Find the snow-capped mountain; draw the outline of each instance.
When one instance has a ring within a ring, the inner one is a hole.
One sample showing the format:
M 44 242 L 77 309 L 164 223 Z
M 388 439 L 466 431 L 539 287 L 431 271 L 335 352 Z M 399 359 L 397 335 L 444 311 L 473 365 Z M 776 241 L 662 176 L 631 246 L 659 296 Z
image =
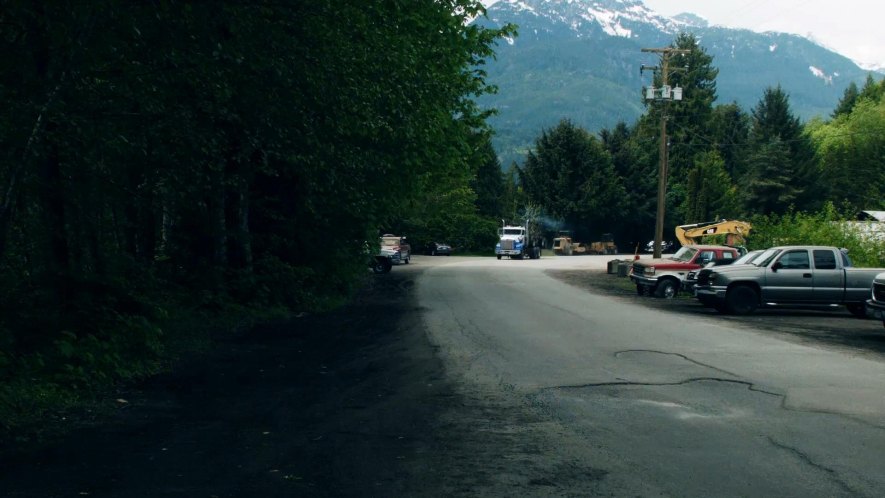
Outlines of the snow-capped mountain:
M 555 125 L 560 119 L 567 118 L 592 132 L 614 126 L 620 119 L 630 124 L 644 111 L 639 91 L 651 76 L 640 74 L 640 64 L 655 65 L 658 61 L 650 54 L 642 53 L 641 48 L 669 46 L 680 32 L 690 32 L 696 36 L 719 70 L 717 81 L 718 103 L 736 102 L 748 113 L 758 102 L 766 88 L 781 85 L 789 95 L 793 113 L 804 119 L 831 114 L 850 81 L 862 85 L 867 72 L 849 59 L 800 36 L 773 32 L 759 33 L 710 25 L 701 17 L 691 14 L 670 17 L 659 15 L 639 0 L 499 0 L 487 7 L 487 17 L 474 21 L 486 25 L 517 24 L 519 36 L 499 45 L 496 60 L 488 63 L 488 82 L 499 86 L 499 94 L 482 99 L 481 104 L 499 109 L 499 115 L 491 121 L 497 132 L 496 146 L 505 160 L 519 159 L 517 151 L 530 146 L 543 129 Z

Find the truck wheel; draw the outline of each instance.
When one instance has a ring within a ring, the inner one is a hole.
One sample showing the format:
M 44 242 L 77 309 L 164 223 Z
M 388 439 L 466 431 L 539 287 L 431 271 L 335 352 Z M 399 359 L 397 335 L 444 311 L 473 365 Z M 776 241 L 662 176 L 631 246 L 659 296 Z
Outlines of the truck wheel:
M 673 279 L 667 278 L 658 282 L 655 291 L 655 295 L 659 298 L 670 299 L 674 298 L 677 294 L 678 290 L 678 284 Z
M 409 264 L 410 260 L 410 256 L 409 256 L 405 258 L 404 261 L 405 264 Z
M 646 290 L 644 286 L 640 284 L 636 284 L 636 289 L 638 297 L 639 296 L 643 296 L 646 294 Z
M 498 258 L 496 259 L 500 260 L 502 259 L 502 255 L 499 254 L 495 256 Z
M 861 318 L 866 318 L 866 308 L 865 304 L 861 303 L 853 303 L 845 305 L 849 312 L 856 317 Z
M 392 265 L 389 259 L 385 258 L 376 258 L 373 267 L 373 272 L 377 274 L 387 273 L 391 271 Z
M 751 287 L 746 285 L 740 285 L 728 290 L 726 297 L 726 308 L 729 313 L 736 315 L 746 315 L 755 311 L 759 304 L 759 297 L 757 291 Z

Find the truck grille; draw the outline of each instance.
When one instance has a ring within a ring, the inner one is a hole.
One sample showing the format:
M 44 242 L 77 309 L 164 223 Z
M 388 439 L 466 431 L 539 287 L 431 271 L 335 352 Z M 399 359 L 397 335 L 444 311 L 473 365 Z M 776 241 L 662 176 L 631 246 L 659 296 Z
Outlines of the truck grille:
M 641 275 L 644 273 L 644 269 L 643 265 L 634 263 L 633 266 L 633 274 L 636 275 Z
M 501 241 L 501 248 L 505 250 L 512 250 L 514 245 L 514 241 L 510 239 L 506 239 Z
M 706 269 L 702 269 L 697 272 L 697 285 L 709 285 L 709 276 L 713 270 Z
M 873 283 L 873 300 L 880 302 L 885 302 L 885 284 L 877 283 Z

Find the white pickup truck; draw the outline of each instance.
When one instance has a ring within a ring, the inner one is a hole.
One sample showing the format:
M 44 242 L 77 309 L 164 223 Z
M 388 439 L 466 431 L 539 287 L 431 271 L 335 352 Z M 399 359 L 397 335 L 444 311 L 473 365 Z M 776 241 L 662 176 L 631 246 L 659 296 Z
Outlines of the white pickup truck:
M 398 264 L 401 263 L 409 264 L 411 256 L 411 247 L 405 237 L 388 234 L 384 234 L 380 239 L 380 248 L 381 254 L 389 257 L 392 263 Z
M 885 269 L 863 268 L 854 268 L 846 252 L 834 247 L 822 246 L 782 246 L 768 249 L 751 263 L 714 267 L 709 273 L 699 274 L 695 293 L 699 301 L 722 312 L 739 315 L 748 314 L 765 305 L 845 305 L 852 314 L 861 317 L 866 316 L 865 304 L 870 295 L 871 284 L 878 273 L 885 273 Z

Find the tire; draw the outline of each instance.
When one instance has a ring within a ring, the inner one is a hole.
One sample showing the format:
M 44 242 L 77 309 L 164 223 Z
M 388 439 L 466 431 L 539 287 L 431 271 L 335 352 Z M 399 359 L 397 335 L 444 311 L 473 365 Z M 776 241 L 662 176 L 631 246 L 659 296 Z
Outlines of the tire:
M 433 256 L 437 255 L 436 254 L 436 251 L 434 250 L 432 250 L 430 255 Z
M 374 263 L 372 267 L 374 273 L 377 274 L 387 273 L 391 271 L 392 265 L 388 259 L 384 258 L 376 258 Z
M 677 282 L 670 278 L 665 278 L 657 283 L 655 290 L 655 296 L 659 298 L 668 299 L 673 299 L 677 295 L 679 286 Z
M 866 318 L 866 308 L 865 304 L 861 303 L 852 303 L 846 305 L 846 307 L 850 313 L 854 316 L 858 318 Z
M 639 296 L 643 296 L 646 294 L 646 290 L 644 286 L 640 284 L 636 284 L 636 289 L 638 297 Z
M 730 314 L 739 315 L 745 315 L 753 313 L 759 307 L 759 295 L 755 289 L 746 285 L 740 285 L 728 290 L 726 297 L 726 309 Z
M 498 254 L 500 255 L 496 255 L 497 260 L 501 260 L 502 259 L 502 255 Z
M 410 260 L 410 255 L 404 259 L 404 264 L 409 264 Z

